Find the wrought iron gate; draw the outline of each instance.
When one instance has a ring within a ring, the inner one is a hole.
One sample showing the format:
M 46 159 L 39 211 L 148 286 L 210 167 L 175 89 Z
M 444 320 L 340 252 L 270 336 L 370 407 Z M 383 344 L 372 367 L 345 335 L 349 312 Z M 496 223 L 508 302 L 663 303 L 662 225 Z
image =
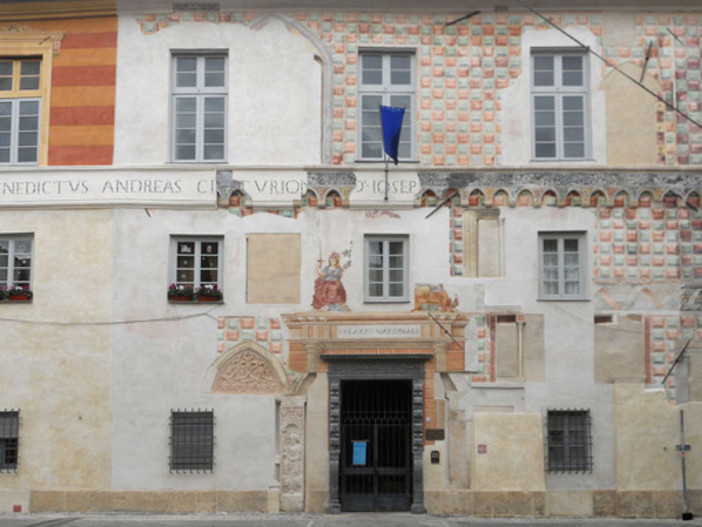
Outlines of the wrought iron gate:
M 412 380 L 347 380 L 341 382 L 341 406 L 340 411 L 341 437 L 340 468 L 339 472 L 341 505 L 344 511 L 397 511 L 410 509 L 412 493 Z

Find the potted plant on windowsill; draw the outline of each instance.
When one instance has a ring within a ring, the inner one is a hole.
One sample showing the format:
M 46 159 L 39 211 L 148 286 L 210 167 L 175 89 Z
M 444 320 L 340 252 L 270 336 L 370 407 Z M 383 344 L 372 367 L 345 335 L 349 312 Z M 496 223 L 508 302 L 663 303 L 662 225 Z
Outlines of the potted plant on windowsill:
M 193 300 L 194 294 L 194 290 L 192 286 L 188 285 L 183 285 L 181 284 L 177 285 L 172 283 L 168 289 L 168 297 L 169 301 L 174 302 L 189 302 Z
M 5 291 L 6 297 L 11 301 L 27 301 L 31 300 L 33 296 L 33 292 L 29 288 L 25 286 L 12 286 Z
M 197 300 L 201 302 L 218 302 L 222 301 L 223 296 L 222 292 L 218 289 L 216 285 L 208 284 L 209 285 L 204 285 L 198 288 L 196 292 Z

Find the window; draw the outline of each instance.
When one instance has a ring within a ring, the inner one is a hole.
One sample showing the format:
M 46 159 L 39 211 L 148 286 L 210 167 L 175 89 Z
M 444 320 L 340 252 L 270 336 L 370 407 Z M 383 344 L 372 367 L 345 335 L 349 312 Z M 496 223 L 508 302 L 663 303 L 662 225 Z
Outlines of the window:
M 361 76 L 359 89 L 360 107 L 360 133 L 359 146 L 361 160 L 380 160 L 384 159 L 382 131 L 379 108 L 380 104 L 405 108 L 399 147 L 399 159 L 410 160 L 414 159 L 414 127 L 413 123 L 414 107 L 414 56 L 409 53 L 398 53 L 386 54 L 375 52 L 365 52 L 360 55 L 361 67 Z
M 0 237 L 0 288 L 8 289 L 15 288 L 25 289 L 31 291 L 31 282 L 33 251 L 33 240 L 32 236 L 22 235 L 20 236 Z
M 170 471 L 177 471 L 183 470 L 188 471 L 213 471 L 214 439 L 214 418 L 213 411 L 190 411 L 171 411 L 171 440 Z
M 588 100 L 586 55 L 582 53 L 560 53 L 539 52 L 532 54 L 532 90 L 534 157 L 540 160 L 585 159 L 588 155 Z
M 26 58 L 18 59 L 0 58 L 0 165 L 6 165 L 37 164 L 39 160 L 39 146 L 41 107 L 41 60 L 37 58 Z
M 227 88 L 227 56 L 219 55 L 196 56 L 192 55 L 173 56 L 173 157 L 175 161 L 217 162 L 225 159 Z
M 180 237 L 173 238 L 175 258 L 172 269 L 172 282 L 177 287 L 182 287 L 196 291 L 200 288 L 222 290 L 221 283 L 221 254 L 222 242 L 221 238 L 207 238 Z
M 0 412 L 0 471 L 17 470 L 18 460 L 19 421 L 19 411 L 15 410 Z
M 584 233 L 539 233 L 539 274 L 539 295 L 542 300 L 585 300 L 585 273 L 584 256 L 586 251 Z
M 366 301 L 373 302 L 386 302 L 408 301 L 408 271 L 409 267 L 408 248 L 408 238 L 404 236 L 366 236 L 365 243 L 365 293 Z
M 549 410 L 547 417 L 547 428 L 548 452 L 547 471 L 562 471 L 567 472 L 592 470 L 591 435 L 591 425 L 590 412 L 586 410 Z

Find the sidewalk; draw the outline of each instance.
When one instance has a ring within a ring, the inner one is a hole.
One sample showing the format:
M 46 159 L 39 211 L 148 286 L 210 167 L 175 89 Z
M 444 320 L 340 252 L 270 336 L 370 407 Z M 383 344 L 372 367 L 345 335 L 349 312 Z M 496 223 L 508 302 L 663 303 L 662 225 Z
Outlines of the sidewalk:
M 674 527 L 702 527 L 702 516 L 689 521 L 670 519 L 628 519 L 608 518 L 586 519 L 545 519 L 505 518 L 497 519 L 462 517 L 443 517 L 405 513 L 362 513 L 331 515 L 238 513 L 210 515 L 164 515 L 111 513 L 97 514 L 22 514 L 0 513 L 0 527 L 123 527 L 133 525 L 141 527 L 251 527 L 263 525 L 277 527 L 346 527 L 357 526 L 402 527 L 507 527 L 525 525 L 536 527 Z

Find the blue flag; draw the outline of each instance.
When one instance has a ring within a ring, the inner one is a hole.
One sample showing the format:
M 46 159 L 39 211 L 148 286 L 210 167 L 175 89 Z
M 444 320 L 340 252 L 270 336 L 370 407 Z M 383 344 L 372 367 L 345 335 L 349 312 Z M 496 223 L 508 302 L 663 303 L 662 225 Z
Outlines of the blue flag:
M 394 160 L 395 165 L 398 165 L 399 149 L 399 145 L 403 118 L 405 110 L 404 108 L 380 105 L 381 123 L 383 134 L 384 149 L 388 156 Z

